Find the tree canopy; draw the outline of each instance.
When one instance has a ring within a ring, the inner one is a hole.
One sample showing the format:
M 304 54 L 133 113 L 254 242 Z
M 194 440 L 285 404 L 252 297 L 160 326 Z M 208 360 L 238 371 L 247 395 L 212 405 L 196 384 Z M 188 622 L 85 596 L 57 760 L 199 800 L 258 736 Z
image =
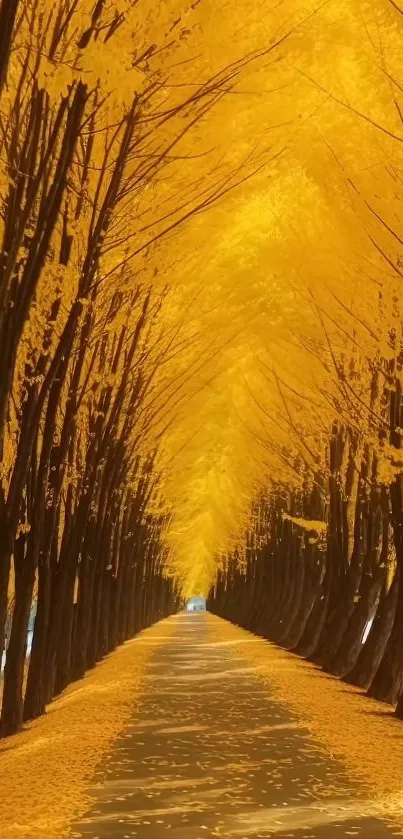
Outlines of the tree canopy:
M 307 534 L 325 570 L 334 532 L 342 533 L 345 569 L 352 567 L 358 526 L 367 498 L 388 493 L 388 526 L 396 531 L 387 548 L 389 583 L 399 563 L 396 539 L 401 475 L 402 277 L 403 9 L 393 0 L 278 0 L 229 4 L 223 0 L 60 0 L 0 0 L 0 418 L 1 472 L 0 513 L 0 651 L 7 636 L 2 729 L 6 734 L 42 711 L 49 699 L 117 643 L 188 596 L 208 592 L 235 561 L 238 575 L 280 526 Z M 32 599 L 37 600 L 38 610 L 23 710 L 25 642 Z M 346 518 L 342 529 L 331 513 L 336 487 Z M 153 597 L 129 600 L 153 579 Z M 384 568 L 380 534 L 374 550 Z M 6 617 L 15 598 L 11 632 Z

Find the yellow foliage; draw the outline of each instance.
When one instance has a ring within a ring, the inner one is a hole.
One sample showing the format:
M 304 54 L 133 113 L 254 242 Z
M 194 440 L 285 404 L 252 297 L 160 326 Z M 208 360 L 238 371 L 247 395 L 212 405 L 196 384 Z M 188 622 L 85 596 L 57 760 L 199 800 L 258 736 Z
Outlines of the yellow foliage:
M 121 432 L 130 413 L 130 434 L 124 445 L 144 459 L 157 450 L 155 468 L 160 480 L 151 508 L 166 513 L 167 572 L 179 578 L 185 595 L 209 590 L 221 558 L 242 541 L 254 497 L 277 486 L 297 490 L 318 467 L 327 471 L 326 446 L 332 422 L 339 419 L 355 432 L 359 451 L 366 445 L 378 456 L 378 480 L 390 482 L 403 466 L 397 451 L 381 439 L 388 364 L 401 379 L 395 360 L 402 338 L 403 149 L 403 66 L 401 44 L 403 21 L 386 0 L 341 0 L 325 3 L 315 0 L 229 4 L 217 0 L 195 3 L 176 0 L 155 4 L 108 0 L 93 27 L 94 2 L 79 2 L 65 29 L 56 40 L 51 0 L 28 0 L 21 15 L 1 106 L 5 122 L 14 125 L 13 105 L 20 83 L 24 108 L 32 95 L 32 74 L 46 93 L 46 129 L 50 132 L 63 96 L 71 99 L 79 83 L 86 84 L 87 98 L 65 196 L 64 217 L 58 220 L 18 349 L 12 399 L 5 436 L 1 477 L 6 487 L 13 466 L 27 388 L 44 381 L 34 373 L 38 359 L 44 360 L 44 376 L 76 300 L 81 306 L 80 324 L 91 317 L 85 362 L 79 378 L 82 395 L 75 421 L 74 446 L 63 483 L 78 492 L 95 424 L 107 416 L 99 406 L 106 392 L 115 398 L 124 373 L 126 355 L 150 290 L 149 310 L 135 350 L 118 426 Z M 112 187 L 114 169 L 133 102 L 135 128 L 120 185 L 122 191 L 100 239 L 95 277 L 86 283 L 87 258 L 96 221 Z M 0 159 L 0 195 L 4 205 L 17 176 L 3 137 Z M 79 339 L 76 334 L 58 416 L 58 442 Z M 58 263 L 67 219 L 72 248 L 66 266 Z M 379 395 L 370 395 L 374 369 L 380 373 Z M 115 366 L 112 358 L 123 333 L 124 351 Z M 49 318 L 55 299 L 61 300 L 53 322 Z M 133 409 L 130 395 L 137 386 L 140 395 Z M 210 79 L 219 85 L 206 97 Z M 0 241 L 6 235 L 0 216 Z M 127 474 L 128 487 L 138 479 Z M 22 264 L 28 252 L 20 248 Z M 36 221 L 36 205 L 29 220 Z

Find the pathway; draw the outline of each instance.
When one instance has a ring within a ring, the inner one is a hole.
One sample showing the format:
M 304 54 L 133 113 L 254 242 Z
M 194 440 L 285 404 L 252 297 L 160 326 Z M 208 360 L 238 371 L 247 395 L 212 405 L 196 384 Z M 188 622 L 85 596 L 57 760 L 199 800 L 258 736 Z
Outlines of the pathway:
M 156 649 L 149 667 L 142 705 L 134 714 L 132 723 L 117 743 L 104 768 L 94 780 L 93 794 L 95 803 L 85 819 L 74 827 L 73 836 L 82 839 L 234 839 L 263 839 L 275 835 L 282 839 L 337 839 L 348 836 L 360 839 L 387 839 L 395 834 L 391 828 L 371 814 L 371 804 L 348 777 L 340 764 L 329 757 L 294 714 L 275 698 L 250 663 L 236 652 L 236 646 L 220 641 L 220 621 L 210 615 L 184 614 L 171 619 L 178 624 L 170 641 Z

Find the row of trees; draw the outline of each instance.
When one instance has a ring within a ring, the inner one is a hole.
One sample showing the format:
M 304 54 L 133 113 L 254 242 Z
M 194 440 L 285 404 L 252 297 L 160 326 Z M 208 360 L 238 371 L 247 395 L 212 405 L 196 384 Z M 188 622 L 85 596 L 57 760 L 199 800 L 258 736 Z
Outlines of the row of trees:
M 48 702 L 116 646 L 152 622 L 176 610 L 181 597 L 174 581 L 165 574 L 166 550 L 160 536 L 166 525 L 166 511 L 162 512 L 156 457 L 161 436 L 186 393 L 179 359 L 191 343 L 184 312 L 163 273 L 169 269 L 159 256 L 163 238 L 195 212 L 204 210 L 236 182 L 239 172 L 206 170 L 204 182 L 188 163 L 192 156 L 184 141 L 234 84 L 241 69 L 253 56 L 185 85 L 175 68 L 190 60 L 183 45 L 196 3 L 172 3 L 167 7 L 101 0 L 45 0 L 0 0 L 0 348 L 2 363 L 0 382 L 0 652 L 6 647 L 0 732 L 3 737 L 18 731 L 24 722 L 43 713 Z M 38 602 L 28 670 L 26 659 L 27 632 L 33 598 Z M 171 177 L 178 160 L 183 176 Z
M 8 628 L 0 732 L 6 736 L 43 711 L 48 700 L 113 646 L 151 620 L 177 607 L 177 586 L 164 575 L 168 566 L 184 594 L 207 588 L 215 573 L 215 557 L 243 527 L 252 492 L 258 498 L 260 546 L 250 525 L 249 583 L 277 556 L 272 576 L 281 579 L 282 601 L 300 584 L 301 622 L 314 623 L 314 603 L 325 623 L 337 601 L 338 586 L 348 582 L 351 615 L 357 613 L 356 597 L 377 606 L 388 593 L 399 559 L 386 546 L 397 544 L 401 366 L 400 156 L 401 88 L 396 10 L 388 0 L 377 0 L 377 16 L 343 0 L 343 24 L 353 45 L 362 44 L 362 11 L 367 15 L 368 44 L 351 73 L 331 4 L 286 0 L 280 12 L 251 3 L 248 28 L 223 2 L 220 28 L 209 4 L 183 0 L 149 4 L 143 0 L 43 0 L 0 0 L 0 481 L 0 651 Z M 301 521 L 324 521 L 323 546 L 302 543 Z M 25 652 L 31 604 L 37 598 L 37 615 L 28 673 Z M 361 596 L 368 569 L 380 565 L 373 594 Z M 388 533 L 380 546 L 378 506 L 388 511 Z M 335 74 L 348 94 L 328 91 Z M 376 45 L 381 31 L 386 45 L 380 65 Z M 230 588 L 243 582 L 241 562 Z M 307 79 L 306 65 L 325 77 Z M 376 549 L 361 547 L 361 531 Z M 173 234 L 181 227 L 181 251 Z
M 231 488 L 234 503 L 249 503 L 248 491 L 254 478 L 254 501 L 226 546 L 216 542 L 218 576 L 210 591 L 211 610 L 291 650 L 393 707 L 398 717 L 403 718 L 403 473 L 402 442 L 403 417 L 402 246 L 403 242 L 402 139 L 402 66 L 395 49 L 403 22 L 399 3 L 377 2 L 374 17 L 364 15 L 368 37 L 366 58 L 361 60 L 357 39 L 355 57 L 335 40 L 345 60 L 340 72 L 324 62 L 322 75 L 301 63 L 303 80 L 316 90 L 317 131 L 307 128 L 286 172 L 278 175 L 273 203 L 274 230 L 260 250 L 266 261 L 256 261 L 255 275 L 262 264 L 271 281 L 273 321 L 265 310 L 264 327 L 255 343 L 253 367 L 242 358 L 243 391 L 230 416 L 232 429 L 242 428 L 247 444 L 241 468 Z M 239 436 L 231 454 L 241 460 Z M 351 18 L 364 7 L 350 3 Z M 270 298 L 268 293 L 260 298 L 262 308 Z M 341 72 L 348 66 L 351 82 Z
M 2 108 L 1 145 L 2 166 L 2 246 L 0 260 L 0 339 L 3 363 L 0 387 L 0 436 L 3 466 L 0 505 L 0 649 L 7 648 L 2 695 L 1 735 L 16 733 L 24 721 L 41 715 L 50 699 L 124 639 L 176 607 L 174 590 L 162 577 L 158 518 L 147 513 L 147 504 L 154 487 L 151 459 L 136 447 L 135 431 L 137 416 L 153 367 L 145 374 L 144 337 L 158 302 L 148 286 L 135 283 L 132 269 L 106 267 L 103 261 L 122 241 L 125 217 L 157 163 L 138 161 L 136 152 L 144 141 L 144 105 L 134 87 L 131 101 L 111 102 L 110 92 L 97 79 L 96 57 L 85 64 L 85 53 L 96 40 L 106 45 L 126 22 L 117 14 L 105 17 L 105 4 L 60 3 L 56 15 L 49 3 L 0 3 Z M 37 597 L 37 608 L 31 655 L 26 673 L 26 638 L 32 599 Z M 13 605 L 9 638 L 4 639 L 9 598 Z
M 403 482 L 399 458 L 403 405 L 399 368 L 396 375 L 390 370 L 389 387 L 384 389 L 379 400 L 375 400 L 377 374 L 373 381 L 373 405 L 377 401 L 378 432 L 395 461 L 390 475 L 380 474 L 379 449 L 361 442 L 360 435 L 339 422 L 334 422 L 324 460 L 326 464 L 319 472 L 309 472 L 302 460 L 289 464 L 301 478 L 300 487 L 291 491 L 278 485 L 255 501 L 244 550 L 236 551 L 222 561 L 216 584 L 211 594 L 210 609 L 304 657 L 328 672 L 367 691 L 369 696 L 396 706 L 396 716 L 403 717 Z M 290 456 L 284 447 L 283 457 Z
M 254 179 L 239 202 L 238 193 L 204 219 L 199 235 L 207 235 L 212 254 L 203 267 L 203 281 L 211 290 L 227 342 L 225 367 L 183 418 L 179 443 L 170 449 L 179 453 L 166 485 L 175 512 L 168 536 L 175 570 L 189 589 L 208 591 L 221 556 L 241 548 L 250 513 L 251 498 L 262 497 L 296 519 L 321 519 L 329 527 L 330 487 L 336 482 L 348 511 L 348 559 L 338 556 L 336 562 L 350 562 L 354 533 L 354 507 L 357 482 L 376 493 L 389 492 L 402 466 L 398 425 L 389 429 L 389 403 L 401 387 L 403 194 L 402 187 L 402 68 L 399 49 L 403 20 L 397 7 L 388 0 L 376 0 L 370 8 L 358 0 L 318 6 L 312 1 L 306 7 L 310 21 L 296 22 L 295 40 L 289 38 L 282 51 L 248 87 L 253 92 L 256 111 L 270 138 L 283 139 L 283 151 L 261 178 Z M 341 471 L 330 464 L 334 427 L 343 436 Z M 316 514 L 305 501 L 314 487 L 322 500 Z M 298 13 L 298 0 L 285 0 L 280 11 Z M 257 119 L 249 122 L 251 132 L 257 131 Z

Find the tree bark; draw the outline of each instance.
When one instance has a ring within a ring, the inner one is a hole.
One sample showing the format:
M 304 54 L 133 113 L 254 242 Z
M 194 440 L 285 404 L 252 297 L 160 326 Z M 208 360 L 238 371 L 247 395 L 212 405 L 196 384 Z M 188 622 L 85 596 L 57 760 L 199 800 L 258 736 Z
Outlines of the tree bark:
M 35 567 L 24 557 L 24 550 L 26 539 L 24 535 L 17 540 L 14 558 L 15 578 L 15 600 L 10 638 L 8 646 L 5 666 L 2 711 L 0 726 L 1 737 L 8 736 L 21 730 L 23 722 L 23 689 L 29 619 L 31 611 L 33 591 L 35 579 Z

